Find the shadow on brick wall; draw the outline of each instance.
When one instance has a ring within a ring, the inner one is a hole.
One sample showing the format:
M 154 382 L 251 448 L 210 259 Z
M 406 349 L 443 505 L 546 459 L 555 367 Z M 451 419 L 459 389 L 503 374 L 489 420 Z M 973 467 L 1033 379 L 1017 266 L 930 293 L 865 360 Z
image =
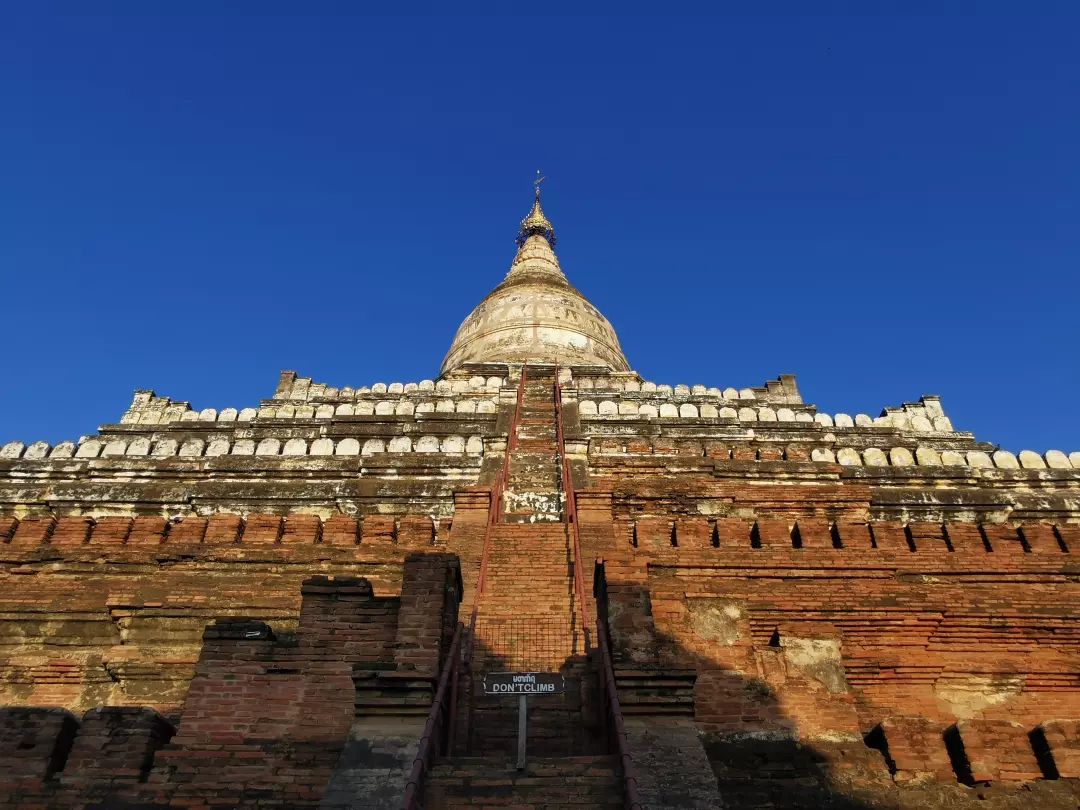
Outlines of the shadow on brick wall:
M 836 808 L 840 810 L 876 810 L 880 808 L 1046 808 L 1072 810 L 1080 806 L 1080 779 L 1060 779 L 1041 728 L 1032 733 L 1027 759 L 1033 770 L 1026 782 L 988 780 L 969 759 L 957 725 L 884 723 L 867 730 L 860 727 L 839 657 L 826 642 L 815 647 L 806 639 L 784 638 L 778 629 L 766 645 L 756 645 L 733 629 L 734 614 L 723 615 L 724 600 L 711 599 L 721 615 L 682 617 L 692 638 L 698 630 L 703 643 L 694 647 L 654 627 L 654 611 L 671 607 L 653 604 L 650 589 L 632 582 L 613 586 L 610 606 L 602 563 L 594 574 L 596 596 L 612 625 L 616 675 L 636 757 L 646 766 L 642 778 L 651 791 L 649 806 L 704 808 L 708 804 L 678 801 L 679 786 L 692 776 L 685 767 L 691 737 L 680 735 L 680 723 L 692 726 L 715 778 L 719 796 L 717 808 Z M 924 772 L 898 772 L 894 754 L 917 759 Z M 1003 763 L 1015 757 L 1003 746 Z M 766 678 L 782 685 L 782 696 Z M 926 749 L 912 751 L 913 740 Z M 1028 746 L 1026 731 L 1020 747 Z

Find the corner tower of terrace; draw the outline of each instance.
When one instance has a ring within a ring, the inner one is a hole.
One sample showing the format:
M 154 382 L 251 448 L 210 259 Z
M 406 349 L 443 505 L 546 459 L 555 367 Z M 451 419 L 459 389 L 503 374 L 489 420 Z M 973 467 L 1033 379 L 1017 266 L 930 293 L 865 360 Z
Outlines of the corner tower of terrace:
M 657 384 L 631 371 L 610 323 L 570 285 L 554 253 L 555 231 L 535 195 L 509 274 L 464 321 L 436 379 L 338 386 L 284 371 L 267 398 L 246 404 L 198 403 L 138 390 L 123 415 L 74 442 L 10 442 L 0 449 L 0 808 L 295 808 L 395 810 L 466 808 L 967 808 L 1076 810 L 1080 795 L 1080 452 L 1008 452 L 955 426 L 937 396 L 927 395 L 868 414 L 823 413 L 803 399 L 791 375 L 754 385 Z M 525 699 L 525 762 L 518 762 L 519 698 L 495 687 L 515 683 L 551 686 Z

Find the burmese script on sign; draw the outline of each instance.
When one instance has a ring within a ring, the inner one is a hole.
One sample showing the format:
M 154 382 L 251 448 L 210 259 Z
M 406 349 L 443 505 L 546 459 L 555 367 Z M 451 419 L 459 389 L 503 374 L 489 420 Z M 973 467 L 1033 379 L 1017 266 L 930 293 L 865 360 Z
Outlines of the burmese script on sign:
M 563 676 L 557 673 L 490 673 L 484 676 L 483 685 L 484 693 L 492 695 L 536 695 L 560 693 L 564 691 Z

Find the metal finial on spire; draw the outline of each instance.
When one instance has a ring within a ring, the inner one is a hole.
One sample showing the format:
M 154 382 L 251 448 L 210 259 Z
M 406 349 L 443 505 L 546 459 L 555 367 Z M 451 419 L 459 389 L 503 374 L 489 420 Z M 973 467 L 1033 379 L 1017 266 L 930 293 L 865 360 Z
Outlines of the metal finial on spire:
M 535 196 L 534 204 L 529 214 L 521 223 L 517 239 L 517 243 L 520 248 L 531 235 L 542 235 L 553 248 L 555 244 L 555 235 L 553 226 L 543 213 L 540 202 L 541 192 L 541 186 L 545 180 L 538 169 L 536 177 L 533 183 Z

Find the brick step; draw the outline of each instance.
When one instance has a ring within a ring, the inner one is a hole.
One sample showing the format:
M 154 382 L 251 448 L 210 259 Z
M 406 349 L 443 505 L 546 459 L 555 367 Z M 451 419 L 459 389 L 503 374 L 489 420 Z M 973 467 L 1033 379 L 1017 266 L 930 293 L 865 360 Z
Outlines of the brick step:
M 561 513 L 553 512 L 513 512 L 509 511 L 505 513 L 504 518 L 507 525 L 550 525 L 556 523 L 561 523 L 563 517 Z
M 524 770 L 518 771 L 508 759 L 467 757 L 445 760 L 434 767 L 425 780 L 425 796 L 424 807 L 428 810 L 445 810 L 470 807 L 561 808 L 588 807 L 597 808 L 622 806 L 622 788 L 615 757 L 544 757 L 528 761 Z
M 546 549 L 536 546 L 525 546 L 518 548 L 502 549 L 492 555 L 488 569 L 489 577 L 499 574 L 501 581 L 512 581 L 517 578 L 522 581 L 533 582 L 539 587 L 550 587 L 570 581 L 573 573 L 563 549 L 559 549 L 557 555 L 545 553 Z
M 530 470 L 516 473 L 512 464 L 509 484 L 505 496 L 508 500 L 523 493 L 528 493 L 527 500 L 535 500 L 539 503 L 550 502 L 561 502 L 557 476 L 551 470 Z
M 537 582 L 516 572 L 511 573 L 490 572 L 486 585 L 489 595 L 510 591 L 531 592 L 538 596 L 556 596 L 564 599 L 568 599 L 571 589 L 571 579 L 564 574 L 560 575 L 560 580 L 553 582 Z
M 518 447 L 511 456 L 511 471 L 515 465 L 519 467 L 523 464 L 555 470 L 559 469 L 554 453 L 554 446 L 552 442 L 550 447 L 541 446 L 536 449 L 528 445 L 531 440 L 522 439 Z M 544 442 L 537 442 L 543 446 Z
M 513 605 L 501 607 L 495 606 L 482 608 L 476 615 L 477 620 L 488 621 L 499 619 L 514 619 Z M 553 608 L 547 613 L 530 606 L 537 620 L 548 622 L 568 622 L 570 618 L 570 608 Z M 476 633 L 476 639 L 477 645 L 485 642 L 486 638 L 483 633 Z M 559 640 L 559 649 L 563 649 L 564 646 L 569 647 L 571 639 Z
M 553 555 L 556 551 L 565 552 L 567 548 L 567 537 L 565 531 L 565 524 L 560 523 L 555 525 L 549 524 L 533 527 L 523 527 L 516 524 L 505 524 L 499 526 L 497 532 L 493 532 L 492 537 L 493 549 L 496 543 L 501 547 L 495 550 L 497 554 L 501 549 L 548 549 Z M 512 534 L 505 530 L 518 529 L 533 531 L 520 534 Z
M 520 616 L 521 602 L 527 604 L 531 616 L 542 617 L 546 620 L 558 617 L 568 620 L 572 612 L 570 604 L 570 594 L 565 591 L 559 592 L 539 593 L 533 598 L 528 596 L 529 591 L 523 587 L 503 591 L 493 590 L 487 593 L 478 616 L 488 619 L 510 619 Z M 489 605 L 486 599 L 489 595 L 492 601 Z
M 493 594 L 500 588 L 512 590 L 514 585 L 523 589 L 531 588 L 533 593 L 540 595 L 560 595 L 565 598 L 569 592 L 571 579 L 565 572 L 561 573 L 557 581 L 538 581 L 525 574 L 515 571 L 509 572 L 505 570 L 501 571 L 489 571 L 487 586 Z
M 493 529 L 492 537 L 498 538 L 499 537 L 518 536 L 534 534 L 537 536 L 549 536 L 557 534 L 564 538 L 567 536 L 567 527 L 563 525 L 559 527 L 548 527 L 550 526 L 532 528 L 526 527 L 502 525 L 496 525 Z
M 500 538 L 492 540 L 492 556 L 488 563 L 499 561 L 509 565 L 515 562 L 514 555 L 521 552 L 529 552 L 537 555 L 541 561 L 552 563 L 557 560 L 566 562 L 567 558 L 567 545 L 564 536 L 558 535 L 553 537 L 520 539 L 514 538 Z
M 489 564 L 489 568 L 494 565 L 513 570 L 515 566 L 526 569 L 524 574 L 540 565 L 546 569 L 561 565 L 563 573 L 572 562 L 566 543 L 560 536 L 539 540 L 517 541 L 511 540 L 493 541 Z M 541 526 L 558 524 L 538 524 Z M 527 559 L 521 556 L 528 555 Z

